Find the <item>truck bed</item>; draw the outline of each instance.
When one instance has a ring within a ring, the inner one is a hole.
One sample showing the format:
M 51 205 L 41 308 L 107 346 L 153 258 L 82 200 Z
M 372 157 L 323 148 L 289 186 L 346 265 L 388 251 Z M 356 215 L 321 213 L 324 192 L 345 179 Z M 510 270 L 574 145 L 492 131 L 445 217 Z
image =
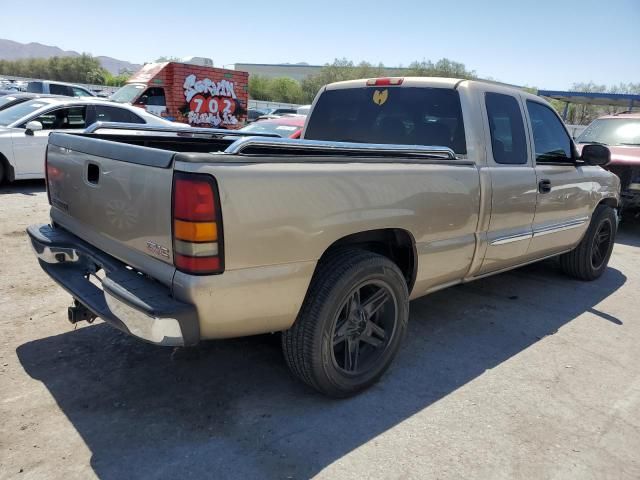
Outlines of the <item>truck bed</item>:
M 457 158 L 449 148 L 439 147 L 356 144 L 257 137 L 232 139 L 225 132 L 197 129 L 174 131 L 127 132 L 127 125 L 118 125 L 115 134 L 92 131 L 82 134 L 55 133 L 50 136 L 47 156 L 48 184 L 53 222 L 96 247 L 169 286 L 174 280 L 175 271 L 172 242 L 172 186 L 174 171 L 206 173 L 216 178 L 220 192 L 225 233 L 225 252 L 227 269 L 281 262 L 284 253 L 279 246 L 268 247 L 283 235 L 293 238 L 297 235 L 294 224 L 305 224 L 299 233 L 319 240 L 317 231 L 329 233 L 323 223 L 345 222 L 341 228 L 370 228 L 374 226 L 401 226 L 412 218 L 410 212 L 404 213 L 402 203 L 408 203 L 411 196 L 424 195 L 426 213 L 445 200 L 463 213 L 462 223 L 453 228 L 464 230 L 464 250 L 472 247 L 479 206 L 479 177 L 474 163 L 464 158 Z M 298 260 L 314 257 L 313 249 L 305 248 L 296 253 Z M 278 229 L 266 235 L 269 217 Z M 451 230 L 450 222 L 445 222 L 441 231 Z M 366 215 L 383 215 L 372 222 Z M 396 210 L 388 206 L 398 202 Z

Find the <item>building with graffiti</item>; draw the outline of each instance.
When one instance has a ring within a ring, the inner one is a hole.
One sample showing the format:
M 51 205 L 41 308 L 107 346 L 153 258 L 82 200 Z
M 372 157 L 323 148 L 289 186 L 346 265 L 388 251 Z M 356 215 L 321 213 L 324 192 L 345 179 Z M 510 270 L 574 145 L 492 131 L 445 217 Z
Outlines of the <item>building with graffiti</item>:
M 193 126 L 232 129 L 239 128 L 245 123 L 248 100 L 248 72 L 224 69 L 178 62 L 148 63 L 128 80 L 126 85 L 113 94 L 111 99 L 117 102 L 132 104 L 169 120 L 189 124 Z

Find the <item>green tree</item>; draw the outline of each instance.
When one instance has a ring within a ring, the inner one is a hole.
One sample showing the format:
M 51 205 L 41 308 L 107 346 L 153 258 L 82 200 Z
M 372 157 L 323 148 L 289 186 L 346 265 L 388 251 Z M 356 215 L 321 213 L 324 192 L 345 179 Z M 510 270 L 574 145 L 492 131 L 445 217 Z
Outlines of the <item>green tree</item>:
M 259 75 L 250 75 L 248 87 L 249 95 L 252 99 L 259 100 L 272 100 L 270 97 L 270 78 Z
M 77 83 L 89 83 L 98 84 L 121 85 L 125 83 L 129 75 L 119 75 L 115 77 L 102 67 L 98 59 L 86 53 L 76 57 L 52 57 L 47 59 L 37 58 L 23 59 L 11 61 L 0 60 L 0 74 L 24 77 L 63 81 Z
M 285 77 L 271 79 L 269 86 L 269 93 L 272 100 L 277 102 L 294 103 L 299 103 L 302 101 L 303 97 L 302 89 L 300 83 L 293 79 Z
M 382 76 L 433 76 L 463 78 L 477 78 L 475 71 L 467 70 L 464 64 L 444 58 L 439 60 L 435 63 L 427 60 L 412 62 L 407 68 L 397 67 L 387 68 L 381 63 L 376 65 L 366 62 L 355 63 L 343 57 L 342 59 L 335 59 L 333 63 L 325 65 L 320 72 L 304 79 L 301 83 L 304 102 L 310 103 L 322 86 L 333 82 L 365 78 L 372 78 Z

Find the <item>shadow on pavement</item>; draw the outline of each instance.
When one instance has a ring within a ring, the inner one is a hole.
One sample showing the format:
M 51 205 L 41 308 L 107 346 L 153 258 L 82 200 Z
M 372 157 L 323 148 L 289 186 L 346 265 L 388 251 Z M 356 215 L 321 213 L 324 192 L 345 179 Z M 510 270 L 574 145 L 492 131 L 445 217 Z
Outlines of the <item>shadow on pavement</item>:
M 31 196 L 36 193 L 40 193 L 46 191 L 45 180 L 24 180 L 20 181 L 16 181 L 10 184 L 0 184 L 0 195 L 21 193 L 25 195 Z
M 410 326 L 403 351 L 380 383 L 356 398 L 338 401 L 321 397 L 293 380 L 287 372 L 276 335 L 206 343 L 194 350 L 171 350 L 145 344 L 101 324 L 20 345 L 17 352 L 25 371 L 45 385 L 92 452 L 92 468 L 101 479 L 144 478 L 305 478 L 313 475 L 350 452 L 525 349 L 589 310 L 600 320 L 621 324 L 620 320 L 593 308 L 623 285 L 627 277 L 611 267 L 598 282 L 584 283 L 563 277 L 554 262 L 546 262 L 462 286 L 454 287 L 412 302 Z

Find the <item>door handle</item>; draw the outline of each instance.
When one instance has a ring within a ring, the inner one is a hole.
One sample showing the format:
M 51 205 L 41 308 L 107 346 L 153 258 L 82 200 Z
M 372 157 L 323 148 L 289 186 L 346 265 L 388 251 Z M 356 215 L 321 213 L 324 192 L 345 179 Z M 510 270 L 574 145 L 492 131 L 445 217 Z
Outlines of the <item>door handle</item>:
M 539 181 L 538 188 L 539 193 L 547 193 L 551 192 L 551 181 L 547 179 L 544 179 Z

